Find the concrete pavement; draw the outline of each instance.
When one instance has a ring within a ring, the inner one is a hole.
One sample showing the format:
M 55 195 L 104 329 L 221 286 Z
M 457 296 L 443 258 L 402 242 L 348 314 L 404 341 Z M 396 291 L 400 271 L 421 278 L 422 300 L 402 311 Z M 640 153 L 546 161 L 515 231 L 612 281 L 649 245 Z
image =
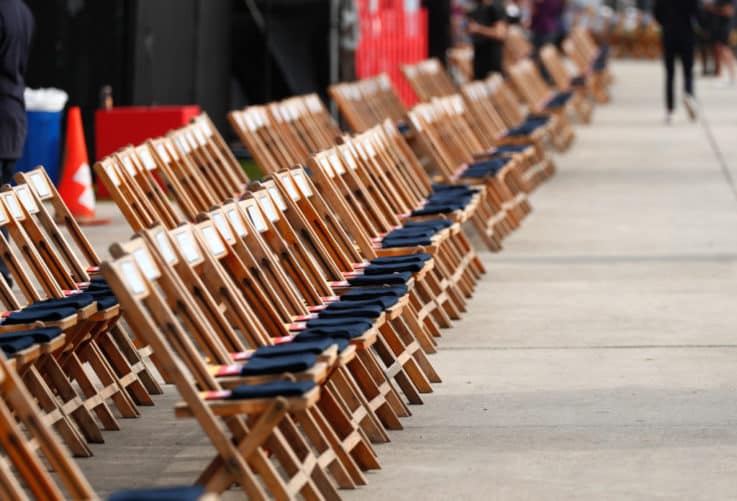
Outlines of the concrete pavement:
M 613 103 L 596 110 L 592 126 L 577 126 L 577 140 L 570 152 L 557 158 L 559 174 L 531 198 L 535 211 L 498 255 L 480 252 L 488 270 L 463 320 L 444 332 L 439 352 L 431 358 L 444 380 L 405 423 L 405 430 L 391 434 L 392 443 L 376 447 L 384 469 L 369 474 L 369 486 L 345 494 L 346 500 L 420 498 L 426 500 L 459 499 L 737 499 L 737 332 L 737 198 L 719 159 L 725 159 L 727 172 L 737 177 L 737 90 L 716 90 L 702 80 L 697 90 L 716 143 L 711 143 L 703 125 L 688 123 L 682 111 L 671 128 L 663 125 L 660 66 L 650 62 L 617 62 Z M 153 408 L 143 410 L 142 419 L 123 421 L 123 431 L 104 434 L 108 443 L 94 447 L 95 457 L 78 462 L 102 494 L 131 485 L 160 485 L 191 482 L 213 454 L 211 447 L 193 422 L 173 419 L 172 405 L 177 395 L 170 387 Z M 109 205 L 100 210 L 115 215 L 116 225 L 88 229 L 98 248 L 129 235 Z

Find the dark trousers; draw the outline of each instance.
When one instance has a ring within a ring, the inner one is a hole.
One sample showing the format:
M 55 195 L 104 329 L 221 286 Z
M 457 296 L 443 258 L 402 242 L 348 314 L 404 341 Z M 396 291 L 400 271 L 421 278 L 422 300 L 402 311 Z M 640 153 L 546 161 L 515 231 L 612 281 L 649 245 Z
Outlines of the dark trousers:
M 666 73 L 665 89 L 666 105 L 668 112 L 673 111 L 674 107 L 674 89 L 675 63 L 676 57 L 680 59 L 683 70 L 684 86 L 685 94 L 694 95 L 693 86 L 694 42 L 693 37 L 688 37 L 672 39 L 665 37 L 663 39 L 663 54 Z
M 0 160 L 0 186 L 11 182 L 16 171 L 16 159 L 11 160 Z M 0 272 L 5 278 L 9 277 L 9 271 L 6 265 L 2 259 L 0 259 Z M 8 230 L 4 225 L 1 231 L 5 238 L 8 239 Z

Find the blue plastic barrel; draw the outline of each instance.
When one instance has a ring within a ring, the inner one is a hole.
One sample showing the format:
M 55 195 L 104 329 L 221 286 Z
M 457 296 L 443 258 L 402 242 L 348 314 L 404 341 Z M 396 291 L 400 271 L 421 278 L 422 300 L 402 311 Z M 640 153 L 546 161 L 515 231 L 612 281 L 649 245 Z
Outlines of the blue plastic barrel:
M 27 111 L 28 132 L 22 156 L 18 161 L 16 167 L 18 171 L 28 171 L 39 165 L 43 165 L 54 183 L 58 186 L 60 171 L 62 141 L 61 137 L 62 121 L 62 112 L 34 111 Z

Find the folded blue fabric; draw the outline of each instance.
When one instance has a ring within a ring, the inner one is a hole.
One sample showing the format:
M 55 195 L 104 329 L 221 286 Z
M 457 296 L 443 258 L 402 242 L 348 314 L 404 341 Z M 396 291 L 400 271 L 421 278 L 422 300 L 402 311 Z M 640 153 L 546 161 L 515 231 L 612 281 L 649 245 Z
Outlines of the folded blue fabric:
M 413 261 L 413 262 L 381 264 L 371 264 L 367 267 L 363 269 L 364 274 L 368 276 L 376 276 L 380 278 L 388 274 L 406 272 L 415 273 L 423 269 L 424 265 L 424 262 L 418 261 Z M 394 283 L 393 281 L 385 281 L 384 284 L 389 284 Z
M 365 331 L 372 327 L 373 322 L 362 318 L 340 317 L 342 318 L 319 318 L 306 321 L 306 327 L 311 328 L 340 327 L 345 325 L 349 325 L 352 327 L 363 327 Z
M 504 145 L 497 147 L 497 153 L 516 153 L 524 151 L 529 148 L 534 146 L 531 144 L 521 144 L 517 145 Z
M 126 490 L 114 493 L 107 499 L 110 501 L 196 501 L 206 492 L 203 486 L 188 486 L 186 487 L 174 487 Z
M 559 108 L 565 105 L 569 101 L 572 96 L 572 92 L 559 92 L 547 103 L 545 108 L 548 109 Z
M 400 298 L 404 296 L 408 293 L 408 287 L 405 285 L 394 285 L 396 286 L 378 287 L 371 287 L 352 289 L 341 295 L 341 300 L 360 300 L 371 299 L 377 297 L 391 297 Z
M 408 237 L 386 238 L 382 240 L 382 247 L 385 248 L 411 247 L 420 246 L 428 246 L 433 244 L 430 238 L 425 236 L 419 236 L 415 237 L 409 236 Z
M 84 293 L 80 293 L 61 298 L 52 298 L 40 301 L 27 305 L 23 310 L 44 309 L 59 307 L 65 307 L 79 309 L 87 306 L 93 303 L 96 299 L 90 294 Z
M 275 381 L 262 384 L 254 385 L 242 385 L 232 389 L 228 400 L 249 399 L 275 397 L 279 396 L 290 397 L 301 396 L 315 387 L 315 383 L 311 381 Z
M 279 356 L 267 357 L 256 357 L 249 360 L 242 366 L 240 374 L 244 376 L 272 375 L 287 372 L 302 372 L 308 370 L 314 366 L 317 361 L 317 355 L 313 353 L 292 353 Z
M 411 267 L 411 265 L 394 265 L 398 272 L 390 273 L 381 273 L 382 270 L 373 270 L 377 272 L 374 274 L 369 273 L 347 279 L 352 286 L 362 286 L 367 285 L 371 286 L 378 285 L 399 285 L 407 283 L 412 277 L 412 271 L 402 271 L 401 267 Z M 363 271 L 368 271 L 370 267 Z M 423 268 L 420 264 L 419 269 Z M 384 269 L 384 271 L 390 271 L 385 269 Z
M 56 321 L 73 315 L 77 312 L 77 308 L 65 307 L 53 307 L 43 308 L 40 307 L 32 309 L 25 309 L 18 311 L 12 312 L 9 316 L 4 319 L 3 324 L 12 325 L 27 323 L 31 323 L 37 321 Z
M 572 86 L 577 87 L 581 87 L 586 85 L 586 77 L 584 76 L 578 76 L 573 78 L 572 78 L 571 82 Z
M 299 332 L 294 341 L 304 342 L 309 340 L 329 338 L 349 340 L 360 337 L 370 329 L 363 324 L 351 325 L 328 326 L 309 328 Z
M 371 260 L 371 264 L 377 264 L 377 265 L 398 263 L 419 262 L 425 262 L 432 259 L 432 254 L 426 253 L 414 253 L 412 254 L 408 254 L 393 256 L 383 256 L 377 257 Z
M 339 310 L 349 310 L 358 306 L 362 306 L 369 305 L 378 306 L 385 310 L 391 307 L 398 302 L 398 298 L 391 296 L 386 296 L 382 297 L 379 297 L 363 300 L 342 299 L 341 301 L 330 303 L 324 311 Z
M 24 350 L 38 343 L 31 337 L 27 336 L 28 337 L 18 337 L 14 339 L 10 340 L 0 340 L 0 348 L 6 355 L 10 356 L 14 354 Z
M 404 228 L 431 228 L 437 230 L 441 230 L 449 227 L 453 225 L 453 222 L 446 219 L 430 219 L 432 220 L 416 221 L 409 221 L 404 224 Z
M 57 327 L 41 327 L 39 328 L 29 329 L 4 333 L 0 334 L 0 342 L 9 341 L 13 340 L 17 338 L 28 337 L 39 343 L 43 343 L 48 342 L 58 337 L 62 334 L 62 330 Z
M 334 345 L 339 345 L 339 351 L 349 344 L 345 340 L 326 338 L 296 343 L 292 342 L 260 347 L 251 355 L 251 360 L 258 358 L 265 358 L 280 357 L 286 355 L 309 353 L 319 355 Z
M 334 319 L 357 318 L 372 320 L 380 316 L 384 309 L 382 306 L 372 305 L 358 305 L 353 308 L 333 309 L 325 309 L 319 313 L 319 319 Z
M 407 134 L 410 130 L 410 128 L 408 124 L 403 122 L 399 122 L 398 124 L 397 122 L 397 129 L 400 133 L 401 134 Z

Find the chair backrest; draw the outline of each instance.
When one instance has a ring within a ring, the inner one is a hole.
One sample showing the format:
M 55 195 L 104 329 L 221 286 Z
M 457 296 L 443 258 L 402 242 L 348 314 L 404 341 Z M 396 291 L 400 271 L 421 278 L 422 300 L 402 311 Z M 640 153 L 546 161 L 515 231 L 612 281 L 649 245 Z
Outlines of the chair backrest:
M 433 58 L 419 62 L 413 65 L 402 65 L 401 70 L 407 80 L 415 93 L 421 101 L 426 101 L 434 97 L 439 97 L 455 93 L 457 92 L 457 88 L 439 60 Z
M 572 86 L 572 78 L 567 69 L 564 62 L 561 58 L 560 54 L 554 45 L 549 44 L 540 49 L 540 57 L 547 71 L 553 79 L 558 90 L 563 91 L 569 91 Z

